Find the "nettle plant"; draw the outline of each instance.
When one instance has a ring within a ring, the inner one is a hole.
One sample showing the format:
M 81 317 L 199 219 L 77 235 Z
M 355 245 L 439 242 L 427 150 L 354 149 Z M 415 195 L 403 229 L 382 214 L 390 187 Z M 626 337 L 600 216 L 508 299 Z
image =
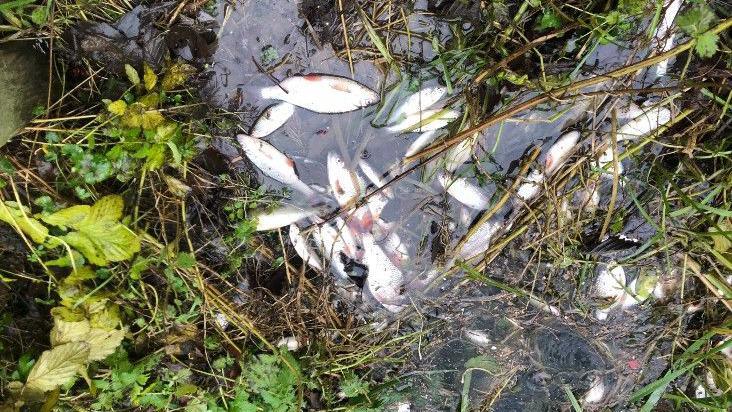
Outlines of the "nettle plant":
M 183 85 L 197 69 L 181 62 L 168 67 L 160 79 L 150 66 L 144 64 L 142 78 L 136 69 L 129 65 L 125 66 L 130 88 L 117 100 L 103 100 L 106 110 L 96 118 L 94 127 L 87 132 L 82 142 L 61 144 L 61 137 L 55 132 L 46 133 L 47 149 L 46 160 L 60 164 L 62 160 L 70 165 L 71 174 L 65 183 L 82 200 L 90 198 L 92 193 L 85 186 L 97 184 L 113 177 L 122 182 L 126 182 L 150 171 L 157 170 L 165 166 L 182 167 L 183 163 L 195 156 L 194 139 L 184 126 L 168 114 L 183 103 L 183 95 L 172 92 Z

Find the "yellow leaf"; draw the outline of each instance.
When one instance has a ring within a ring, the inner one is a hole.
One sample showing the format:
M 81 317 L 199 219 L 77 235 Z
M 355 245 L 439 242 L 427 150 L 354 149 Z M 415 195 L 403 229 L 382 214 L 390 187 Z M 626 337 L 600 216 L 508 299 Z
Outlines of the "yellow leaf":
M 145 63 L 143 67 L 144 71 L 143 79 L 144 79 L 145 88 L 149 91 L 153 89 L 157 83 L 157 76 L 149 65 Z
M 90 345 L 89 360 L 94 361 L 102 360 L 114 352 L 121 343 L 124 338 L 124 330 L 117 329 L 109 331 L 98 328 L 92 328 L 89 332 L 86 341 Z
M 84 367 L 88 360 L 90 351 L 90 345 L 85 342 L 72 342 L 55 347 L 48 351 L 44 351 L 29 373 L 25 386 L 30 389 L 45 392 L 55 389 L 71 381 L 77 374 Z
M 127 76 L 129 80 L 133 85 L 137 85 L 140 84 L 140 78 L 138 73 L 131 65 L 127 64 L 126 63 L 124 67 Z
M 86 320 L 83 312 L 79 310 L 73 310 L 66 307 L 56 307 L 51 310 L 51 314 L 54 318 L 58 318 L 64 320 L 68 322 L 76 322 Z
M 102 198 L 92 206 L 74 206 L 44 217 L 44 221 L 55 226 L 64 227 L 69 227 L 76 230 L 59 237 L 86 257 L 90 263 L 101 266 L 105 266 L 110 262 L 116 262 L 129 259 L 140 250 L 140 241 L 136 234 L 119 222 L 122 216 L 124 203 L 122 198 L 117 195 L 110 195 Z
M 195 67 L 184 63 L 176 63 L 167 70 L 164 76 L 161 84 L 164 91 L 169 91 L 182 85 L 191 76 L 196 73 Z
M 87 280 L 91 280 L 96 278 L 96 274 L 90 267 L 86 266 L 80 266 L 68 276 L 63 280 L 63 284 L 68 286 L 77 285 Z
M 148 108 L 157 108 L 159 104 L 160 97 L 158 93 L 152 92 L 138 99 L 138 102 Z
M 121 100 L 117 100 L 108 104 L 107 109 L 110 113 L 121 116 L 125 114 L 127 107 L 127 105 L 125 101 Z
M 732 241 L 729 240 L 732 239 L 732 234 L 725 233 L 721 233 L 716 228 L 710 227 L 709 230 L 710 235 L 714 243 L 714 249 L 718 252 L 723 253 L 729 250 L 732 246 Z M 724 220 L 720 220 L 718 224 L 719 229 L 723 232 L 732 232 L 732 225 L 728 219 Z
M 33 241 L 37 243 L 43 243 L 46 239 L 48 235 L 48 229 L 36 219 L 29 217 L 27 208 L 21 209 L 14 207 L 14 202 L 0 202 L 0 220 L 7 223 L 15 228 L 30 236 Z
M 54 317 L 54 326 L 50 333 L 50 341 L 52 346 L 57 346 L 65 343 L 74 342 L 82 342 L 87 341 L 91 328 L 88 320 L 85 319 L 77 322 L 68 322 L 59 317 Z
M 165 121 L 165 120 L 161 113 L 155 110 L 150 111 L 146 111 L 142 116 L 142 128 L 145 130 L 154 130 Z

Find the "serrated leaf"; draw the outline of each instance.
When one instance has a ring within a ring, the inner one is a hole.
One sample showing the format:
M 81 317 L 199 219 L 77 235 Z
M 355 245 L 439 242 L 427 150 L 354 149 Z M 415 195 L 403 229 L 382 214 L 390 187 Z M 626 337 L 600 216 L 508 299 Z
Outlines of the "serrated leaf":
M 50 341 L 52 346 L 56 346 L 71 342 L 82 342 L 87 341 L 91 328 L 90 324 L 86 319 L 75 322 L 68 322 L 64 320 L 59 316 L 54 318 L 54 326 L 50 333 Z
M 718 48 L 717 44 L 718 40 L 718 34 L 711 32 L 705 32 L 696 38 L 695 50 L 698 55 L 703 58 L 711 57 L 717 52 Z
M 27 379 L 25 387 L 30 389 L 45 392 L 55 389 L 71 381 L 84 366 L 88 361 L 90 349 L 90 344 L 83 342 L 72 342 L 55 347 L 48 351 L 44 351 L 30 372 Z
M 30 236 L 33 241 L 40 244 L 44 242 L 48 235 L 48 229 L 39 221 L 29 216 L 30 211 L 25 208 L 21 210 L 15 206 L 14 202 L 0 202 L 0 220 L 18 229 L 27 235 Z
M 46 23 L 48 16 L 48 14 L 46 8 L 42 6 L 40 6 L 35 8 L 31 14 L 31 21 L 36 25 L 40 26 Z
M 134 69 L 131 65 L 127 64 L 125 64 L 124 68 L 129 81 L 134 85 L 139 85 L 140 83 L 140 78 L 138 73 L 136 69 Z
M 124 338 L 124 330 L 116 329 L 110 331 L 98 328 L 92 328 L 87 335 L 86 342 L 90 345 L 89 358 L 90 361 L 96 361 L 105 359 L 108 356 L 112 354 L 121 343 Z
M 140 250 L 140 241 L 136 234 L 118 221 L 122 218 L 123 200 L 120 196 L 110 195 L 102 198 L 92 206 L 83 205 L 71 207 L 41 218 L 47 223 L 64 228 L 71 228 L 76 230 L 59 237 L 83 254 L 90 263 L 101 266 L 105 266 L 110 262 L 117 262 L 129 259 Z
M 142 116 L 142 128 L 145 130 L 153 130 L 162 124 L 165 120 L 161 113 L 156 110 L 151 110 L 145 112 Z
M 195 67 L 184 63 L 176 63 L 167 70 L 163 78 L 161 85 L 164 91 L 170 91 L 182 85 L 191 76 L 196 73 Z
M 107 105 L 107 109 L 110 113 L 121 116 L 125 114 L 127 108 L 127 104 L 125 101 L 121 100 L 116 100 L 118 101 L 111 102 Z
M 144 83 L 146 90 L 150 91 L 154 88 L 157 83 L 157 76 L 152 69 L 146 62 L 143 66 L 143 73 L 144 71 L 143 77 Z

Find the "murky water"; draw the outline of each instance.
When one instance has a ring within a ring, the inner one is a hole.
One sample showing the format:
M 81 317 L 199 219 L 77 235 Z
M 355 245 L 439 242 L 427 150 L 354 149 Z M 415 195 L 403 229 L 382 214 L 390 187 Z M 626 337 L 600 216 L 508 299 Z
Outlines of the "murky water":
M 568 405 L 568 391 L 581 400 L 601 384 L 608 400 L 626 395 L 639 380 L 641 368 L 658 369 L 656 361 L 645 359 L 644 348 L 654 338 L 641 329 L 630 328 L 622 316 L 602 325 L 584 314 L 572 314 L 561 318 L 530 308 L 524 299 L 515 306 L 509 296 L 496 296 L 496 290 L 480 288 L 455 294 L 448 300 L 456 306 L 442 310 L 446 333 L 434 337 L 415 361 L 415 371 L 406 379 L 431 397 L 414 400 L 417 410 L 455 410 L 464 392 L 473 407 L 482 404 L 498 411 L 556 411 Z M 336 55 L 329 42 L 338 40 L 341 29 L 332 2 L 278 0 L 238 2 L 233 6 L 220 2 L 216 18 L 221 26 L 218 47 L 213 56 L 207 92 L 213 102 L 240 115 L 242 132 L 246 132 L 258 115 L 275 101 L 260 98 L 259 89 L 274 84 L 270 76 L 280 80 L 294 74 L 327 73 L 352 78 L 375 90 L 386 90 L 398 81 L 370 61 L 355 59 L 352 73 L 347 59 Z M 265 139 L 294 160 L 304 183 L 328 187 L 326 159 L 329 152 L 336 152 L 355 171 L 359 160 L 365 160 L 381 174 L 394 169 L 418 133 L 394 134 L 382 128 L 381 105 L 339 115 L 318 114 L 299 108 L 285 126 Z M 480 212 L 465 207 L 444 192 L 421 167 L 393 185 L 395 195 L 380 216 L 394 225 L 410 256 L 401 268 L 409 279 L 417 278 L 434 265 L 435 259 L 463 236 Z M 590 121 L 581 126 L 578 122 L 598 102 L 588 99 L 550 103 L 485 130 L 478 139 L 472 159 L 455 172 L 481 186 L 488 196 L 494 196 L 500 187 L 509 185 L 524 155 L 534 144 L 545 150 L 566 130 L 597 127 Z M 574 78 L 586 77 L 624 65 L 630 57 L 625 49 L 607 44 L 592 52 Z M 434 16 L 435 2 L 418 2 L 408 16 L 410 29 L 415 32 L 446 37 L 446 20 Z M 434 57 L 430 40 L 391 39 L 394 53 L 406 54 L 414 61 L 428 61 Z M 404 297 L 418 304 L 422 290 L 405 290 Z M 515 103 L 533 96 L 506 92 L 504 97 Z M 278 191 L 282 184 L 260 175 L 264 185 Z M 425 70 L 421 87 L 439 83 Z M 283 202 L 305 205 L 306 200 L 294 194 Z M 525 262 L 515 262 L 509 269 L 519 276 Z M 649 316 L 639 308 L 633 316 Z M 397 99 L 406 97 L 405 91 L 396 94 Z M 437 241 L 446 232 L 450 239 Z M 449 295 L 450 287 L 440 289 Z

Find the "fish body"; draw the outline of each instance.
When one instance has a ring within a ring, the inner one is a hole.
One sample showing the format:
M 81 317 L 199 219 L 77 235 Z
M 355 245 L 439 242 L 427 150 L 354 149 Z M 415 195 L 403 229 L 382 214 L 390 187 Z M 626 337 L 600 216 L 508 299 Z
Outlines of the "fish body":
M 476 134 L 471 137 L 463 140 L 453 147 L 448 150 L 445 156 L 445 169 L 449 172 L 453 172 L 459 168 L 463 164 L 471 158 L 473 146 L 477 138 L 478 134 Z
M 489 203 L 489 199 L 478 186 L 473 184 L 466 179 L 461 177 L 457 178 L 453 178 L 446 173 L 442 172 L 438 172 L 437 178 L 442 187 L 446 189 L 447 193 L 464 205 L 477 210 L 483 210 L 488 208 Z
M 390 117 L 390 121 L 398 121 L 401 117 L 406 117 L 411 114 L 420 112 L 431 107 L 447 94 L 447 88 L 440 86 L 428 87 L 410 95 L 393 111 Z
M 543 181 L 545 180 L 545 174 L 538 170 L 533 170 L 525 179 L 524 183 L 520 184 L 516 192 L 516 196 L 520 201 L 527 202 L 531 200 L 539 194 L 541 190 Z
M 550 176 L 565 162 L 577 145 L 580 135 L 578 131 L 571 131 L 561 136 L 550 148 L 547 152 L 545 160 L 545 175 Z
M 304 209 L 296 206 L 286 205 L 267 213 L 261 212 L 255 215 L 257 222 L 257 231 L 263 231 L 275 229 L 286 226 L 316 214 L 316 210 L 310 209 Z
M 359 161 L 359 166 L 368 179 L 379 189 L 379 192 L 369 197 L 367 201 L 367 204 L 370 210 L 373 219 L 378 219 L 381 213 L 390 200 L 394 196 L 393 191 L 389 188 L 382 189 L 387 183 L 368 163 L 363 160 Z
M 414 155 L 429 145 L 439 136 L 440 132 L 439 130 L 432 130 L 424 132 L 417 137 L 410 145 L 405 153 L 405 157 L 409 157 Z
M 250 136 L 254 138 L 261 138 L 269 135 L 284 125 L 294 113 L 296 107 L 286 101 L 270 106 L 265 109 L 255 122 L 250 132 Z
M 330 152 L 327 156 L 327 167 L 329 183 L 331 187 L 333 194 L 340 206 L 345 206 L 350 204 L 356 200 L 361 193 L 363 185 L 357 175 L 346 167 L 345 163 L 337 154 Z
M 323 268 L 322 264 L 320 260 L 309 245 L 308 246 L 307 240 L 302 234 L 299 228 L 294 224 L 290 224 L 289 236 L 295 250 L 304 262 L 320 272 Z
M 387 131 L 394 132 L 423 132 L 437 130 L 445 127 L 452 121 L 456 119 L 460 116 L 460 112 L 450 109 L 429 109 L 420 112 L 409 114 L 400 121 L 393 125 L 386 128 Z
M 295 169 L 294 161 L 279 151 L 273 146 L 263 140 L 240 134 L 236 137 L 248 159 L 264 174 L 284 184 L 288 185 L 309 197 L 315 196 L 314 190 L 300 180 Z
M 459 251 L 457 257 L 463 260 L 469 260 L 487 251 L 494 237 L 503 227 L 503 223 L 495 219 L 490 219 L 485 222 L 476 230 L 474 234 L 467 239 Z
M 645 110 L 642 114 L 619 128 L 616 134 L 618 142 L 626 140 L 635 140 L 648 134 L 667 123 L 671 120 L 671 111 L 665 107 L 653 107 Z
M 358 82 L 338 76 L 319 74 L 309 74 L 289 77 L 276 86 L 266 87 L 260 90 L 261 98 L 281 100 L 300 107 L 319 113 L 345 113 L 369 106 L 379 101 L 379 97 L 377 93 Z
M 625 271 L 622 266 L 614 264 L 610 264 L 606 265 L 602 265 L 598 268 L 598 272 L 595 284 L 595 296 L 602 298 L 607 298 L 618 299 L 625 293 L 626 279 Z
M 401 289 L 404 282 L 404 278 L 402 273 L 391 261 L 381 248 L 376 243 L 372 234 L 364 234 L 362 239 L 365 251 L 364 258 L 364 262 L 368 267 L 368 275 L 366 281 L 366 286 L 371 295 L 382 304 L 391 305 L 401 296 Z

